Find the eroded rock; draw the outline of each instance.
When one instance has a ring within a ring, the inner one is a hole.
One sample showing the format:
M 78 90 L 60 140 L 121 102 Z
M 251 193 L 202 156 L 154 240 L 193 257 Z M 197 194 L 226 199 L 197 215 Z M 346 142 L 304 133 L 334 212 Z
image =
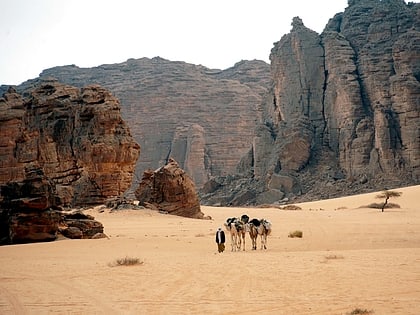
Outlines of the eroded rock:
M 177 162 L 173 159 L 169 159 L 168 163 L 164 166 L 154 171 L 149 170 L 145 171 L 142 179 L 135 193 L 140 205 L 150 208 L 151 205 L 160 211 L 165 213 L 187 217 L 202 219 L 204 216 L 200 208 L 200 204 L 194 183 L 184 170 L 180 168 Z

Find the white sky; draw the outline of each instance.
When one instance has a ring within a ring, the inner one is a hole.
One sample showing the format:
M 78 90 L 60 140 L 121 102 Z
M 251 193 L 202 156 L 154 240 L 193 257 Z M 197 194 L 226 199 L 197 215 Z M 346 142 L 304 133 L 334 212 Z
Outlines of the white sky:
M 293 16 L 299 16 L 307 27 L 319 33 L 323 30 L 329 19 L 347 7 L 347 0 L 333 0 L 329 1 L 301 0 L 285 1 L 273 0 L 115 0 L 0 0 L 0 84 L 19 84 L 25 80 L 37 77 L 41 71 L 50 67 L 74 64 L 80 67 L 91 67 L 103 64 L 119 63 L 131 58 L 153 57 L 157 56 L 174 61 L 183 61 L 212 68 L 224 69 L 232 66 L 240 60 L 260 59 L 269 62 L 269 55 L 274 43 L 291 30 L 291 24 Z

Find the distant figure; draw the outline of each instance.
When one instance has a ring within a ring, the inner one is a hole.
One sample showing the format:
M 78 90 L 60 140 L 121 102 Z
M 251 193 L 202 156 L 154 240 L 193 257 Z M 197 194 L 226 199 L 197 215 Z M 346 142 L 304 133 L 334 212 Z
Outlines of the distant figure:
M 225 247 L 225 234 L 221 227 L 219 227 L 216 233 L 216 242 L 218 245 L 218 252 L 220 253 L 224 251 Z

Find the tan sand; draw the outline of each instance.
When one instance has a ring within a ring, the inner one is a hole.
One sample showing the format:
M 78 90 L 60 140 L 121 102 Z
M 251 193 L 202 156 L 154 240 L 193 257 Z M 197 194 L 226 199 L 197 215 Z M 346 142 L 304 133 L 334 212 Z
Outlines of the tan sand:
M 396 190 L 403 192 L 401 197 L 389 200 L 400 205 L 401 209 L 378 210 L 358 207 L 380 201 L 374 198 L 377 193 L 301 204 L 302 210 L 282 210 L 271 208 L 230 208 L 202 207 L 202 211 L 214 219 L 209 221 L 183 218 L 144 210 L 100 211 L 96 208 L 87 211 L 104 224 L 109 239 L 89 240 L 70 240 L 64 239 L 49 243 L 27 244 L 0 247 L 0 314 L 289 314 L 349 314 L 357 309 L 371 311 L 375 314 L 420 314 L 420 185 Z M 251 217 L 266 218 L 272 221 L 273 231 L 268 240 L 268 249 L 252 251 L 249 236 L 245 252 L 231 252 L 229 236 L 226 245 L 226 251 L 219 255 L 215 241 L 215 231 L 229 216 L 238 216 L 245 213 Z M 139 258 L 142 264 L 133 266 L 111 266 L 119 257 Z M 295 230 L 302 230 L 303 238 L 288 238 L 288 233 Z

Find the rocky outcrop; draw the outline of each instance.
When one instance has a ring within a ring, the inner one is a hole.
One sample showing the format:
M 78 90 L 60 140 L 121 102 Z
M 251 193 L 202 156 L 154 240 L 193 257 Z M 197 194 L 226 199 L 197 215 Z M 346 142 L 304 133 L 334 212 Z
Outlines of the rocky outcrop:
M 285 35 L 275 44 L 270 56 L 273 87 L 270 91 L 262 108 L 262 120 L 257 130 L 252 147 L 239 163 L 240 176 L 213 179 L 213 192 L 202 191 L 202 203 L 207 204 L 229 204 L 235 196 L 251 189 L 257 193 L 255 199 L 249 199 L 247 203 L 282 202 L 286 200 L 310 200 L 420 183 L 420 110 L 419 106 L 420 92 L 420 4 L 406 4 L 400 0 L 352 0 L 345 11 L 331 19 L 321 35 L 305 27 L 300 18 L 293 18 L 291 33 Z
M 34 166 L 27 166 L 25 169 L 25 180 L 18 182 L 10 182 L 0 187 L 3 198 L 0 204 L 0 245 L 9 244 L 52 241 L 56 239 L 59 233 L 68 238 L 93 238 L 106 237 L 103 233 L 103 225 L 97 221 L 92 216 L 83 214 L 81 211 L 75 211 L 65 212 L 57 205 L 57 194 L 54 183 L 46 177 L 42 169 Z
M 20 182 L 11 182 L 1 187 L 1 191 L 3 198 L 0 204 L 0 240 L 0 244 L 21 243 L 47 241 L 56 240 L 60 218 L 59 212 L 53 209 L 56 204 L 54 185 L 46 177 L 41 169 L 33 167 L 27 167 L 25 170 L 25 179 Z
M 212 69 L 183 62 L 171 61 L 157 57 L 152 59 L 130 59 L 123 63 L 106 65 L 92 68 L 81 68 L 74 66 L 55 67 L 42 72 L 39 78 L 54 77 L 61 82 L 82 88 L 89 84 L 99 84 L 110 90 L 121 102 L 121 115 L 129 126 L 133 136 L 142 149 L 141 157 L 138 161 L 136 173 L 139 179 L 146 169 L 155 169 L 166 163 L 169 156 L 174 157 L 180 165 L 192 178 L 199 188 L 211 177 L 224 175 L 234 172 L 236 166 L 243 155 L 247 152 L 255 134 L 255 124 L 259 119 L 260 105 L 269 83 L 270 75 L 269 65 L 262 61 L 242 61 L 225 70 Z M 20 90 L 32 85 L 35 81 L 29 81 L 16 88 Z
M 100 83 L 111 89 L 123 102 L 123 114 L 144 149 L 138 170 L 153 169 L 166 163 L 169 156 L 174 156 L 202 189 L 200 195 L 203 204 L 233 205 L 321 199 L 415 184 L 420 182 L 420 116 L 419 112 L 420 86 L 420 57 L 418 53 L 420 38 L 420 4 L 394 0 L 350 0 L 345 11 L 331 18 L 321 35 L 308 29 L 299 17 L 293 19 L 291 32 L 283 36 L 274 46 L 271 52 L 271 74 L 265 62 L 240 62 L 233 67 L 222 71 L 159 58 L 130 60 L 117 65 L 106 65 L 89 69 L 82 69 L 75 66 L 58 67 L 44 71 L 40 77 L 52 75 L 63 81 L 82 86 L 89 82 Z M 20 110 L 18 99 L 15 110 Z M 33 83 L 28 82 L 17 89 Z M 10 122 L 10 131 L 15 126 Z
M 91 85 L 81 89 L 59 83 L 54 80 L 41 80 L 37 85 L 21 94 L 10 88 L 0 100 L 0 184 L 25 181 L 25 168 L 34 165 L 40 168 L 54 186 L 58 205 L 73 206 L 103 203 L 107 198 L 122 195 L 131 185 L 135 164 L 139 155 L 139 145 L 135 143 L 127 126 L 121 118 L 119 101 L 107 90 L 97 85 Z
M 61 218 L 59 226 L 59 232 L 64 236 L 68 238 L 77 239 L 82 239 L 103 238 L 107 236 L 103 233 L 104 229 L 103 225 L 99 221 L 95 220 L 93 216 L 85 214 L 79 210 L 75 211 L 65 212 L 61 212 Z
M 140 205 L 157 209 L 162 212 L 185 217 L 196 218 L 202 219 L 204 216 L 200 208 L 200 204 L 194 183 L 184 170 L 180 168 L 176 161 L 170 158 L 166 165 L 154 171 L 150 170 L 145 171 L 142 179 L 135 193 Z

